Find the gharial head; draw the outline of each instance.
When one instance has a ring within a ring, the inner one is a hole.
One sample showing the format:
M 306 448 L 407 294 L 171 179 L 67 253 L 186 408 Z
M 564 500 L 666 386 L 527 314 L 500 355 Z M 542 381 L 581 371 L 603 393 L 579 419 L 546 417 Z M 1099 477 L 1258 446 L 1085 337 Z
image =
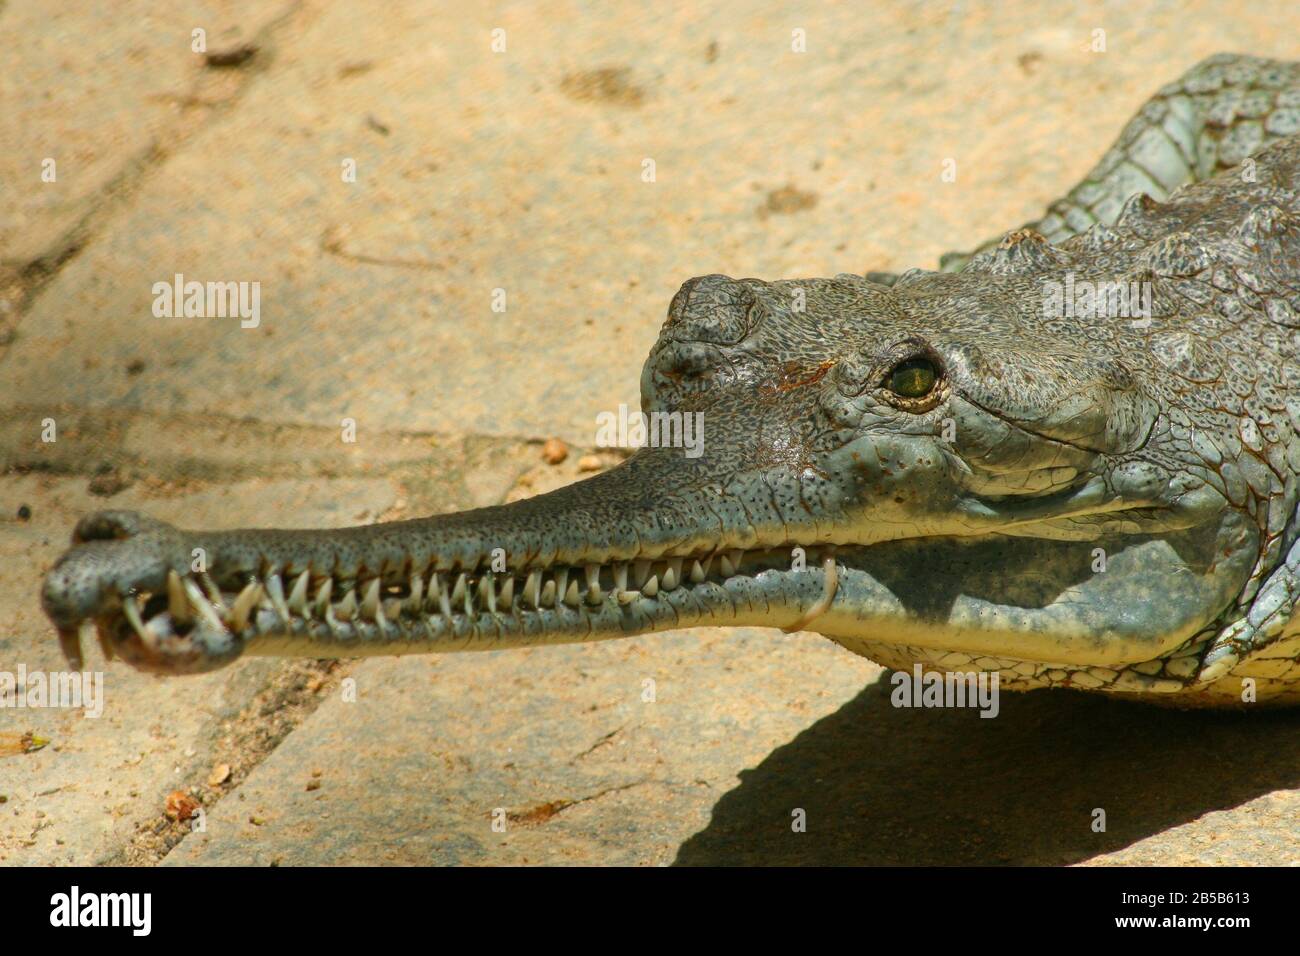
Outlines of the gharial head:
M 891 666 L 930 663 L 1003 670 L 1032 686 L 1058 673 L 1086 687 L 1173 650 L 1215 620 L 1246 586 L 1259 555 L 1259 529 L 1205 473 L 1203 447 L 1192 462 L 1163 408 L 1171 385 L 1156 369 L 1134 364 L 1142 323 L 1115 320 L 1088 333 L 1044 314 L 1044 270 L 998 269 L 996 257 L 956 275 L 912 271 L 890 287 L 856 276 L 773 282 L 705 275 L 682 286 L 641 374 L 641 400 L 651 442 L 611 470 L 533 499 L 461 513 L 336 531 L 182 531 L 132 513 L 108 512 L 86 518 L 44 584 L 43 605 L 75 656 L 81 622 L 96 621 L 104 647 L 149 670 L 174 673 L 208 670 L 245 652 L 323 656 L 471 649 L 594 639 L 691 626 L 746 624 L 815 630 Z M 1157 669 L 1125 678 L 1149 684 L 1163 679 Z

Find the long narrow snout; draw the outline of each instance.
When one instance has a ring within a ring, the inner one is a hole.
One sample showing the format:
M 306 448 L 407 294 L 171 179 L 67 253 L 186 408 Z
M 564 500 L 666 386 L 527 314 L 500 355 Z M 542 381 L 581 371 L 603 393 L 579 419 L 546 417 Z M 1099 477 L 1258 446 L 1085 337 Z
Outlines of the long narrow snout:
M 71 658 L 79 655 L 80 625 L 94 621 L 104 650 L 146 670 L 167 673 L 203 672 L 228 663 L 244 653 L 321 657 L 473 650 L 602 639 L 664 629 L 713 624 L 797 625 L 825 601 L 835 579 L 830 548 L 811 545 L 794 556 L 776 521 L 755 520 L 754 503 L 727 496 L 701 463 L 671 449 L 645 449 L 612 470 L 545 495 L 507 505 L 396 523 L 323 531 L 278 530 L 186 531 L 128 512 L 105 512 L 82 521 L 74 536 L 74 546 L 47 575 L 41 599 Z

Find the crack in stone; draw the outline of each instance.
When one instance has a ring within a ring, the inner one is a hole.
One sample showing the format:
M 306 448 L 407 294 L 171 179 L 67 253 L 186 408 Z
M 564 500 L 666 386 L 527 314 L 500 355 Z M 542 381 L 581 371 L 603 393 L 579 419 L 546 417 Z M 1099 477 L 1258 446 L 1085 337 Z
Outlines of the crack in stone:
M 221 100 L 207 101 L 200 95 L 204 87 L 212 82 L 206 69 L 195 78 L 188 93 L 176 95 L 187 103 L 202 104 L 210 113 L 202 123 L 183 115 L 170 124 L 157 138 L 125 160 L 120 169 L 94 194 L 84 200 L 86 211 L 48 249 L 26 262 L 0 262 L 0 357 L 16 337 L 18 324 L 40 295 L 71 261 L 77 258 L 141 189 L 154 171 L 209 125 L 212 113 L 229 111 L 242 101 L 255 78 L 269 67 L 275 58 L 274 39 L 282 27 L 304 8 L 298 3 L 293 3 L 280 15 L 263 26 L 250 41 L 263 54 L 250 61 L 234 91 Z
M 578 805 L 596 800 L 609 794 L 620 792 L 649 783 L 649 779 L 640 779 L 624 784 L 605 788 L 595 793 L 575 799 L 562 798 L 537 805 L 521 811 L 507 812 L 507 820 L 517 823 L 525 827 L 539 825 L 547 822 L 566 810 Z
M 571 759 L 569 764 L 574 764 L 610 742 L 627 727 L 625 725 L 617 728 L 602 736 L 588 748 Z

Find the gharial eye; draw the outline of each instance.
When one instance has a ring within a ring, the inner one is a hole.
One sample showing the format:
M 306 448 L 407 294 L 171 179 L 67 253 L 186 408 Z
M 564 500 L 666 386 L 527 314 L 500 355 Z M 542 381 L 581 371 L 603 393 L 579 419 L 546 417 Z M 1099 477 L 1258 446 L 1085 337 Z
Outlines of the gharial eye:
M 890 391 L 901 397 L 915 399 L 928 395 L 934 387 L 938 377 L 938 370 L 933 362 L 927 357 L 921 356 L 907 359 L 895 366 L 888 376 L 886 384 Z

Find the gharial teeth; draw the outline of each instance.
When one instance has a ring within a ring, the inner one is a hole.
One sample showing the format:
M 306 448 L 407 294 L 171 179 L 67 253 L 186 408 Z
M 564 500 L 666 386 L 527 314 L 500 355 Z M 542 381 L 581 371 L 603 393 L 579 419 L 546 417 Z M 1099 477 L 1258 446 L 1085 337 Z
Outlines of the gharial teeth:
M 224 626 L 216 611 L 206 599 L 198 586 L 187 577 L 183 582 L 186 592 L 199 615 L 210 628 L 223 630 Z
M 419 614 L 423 608 L 424 602 L 424 582 L 422 573 L 418 572 L 413 572 L 410 579 L 410 594 L 407 604 L 412 614 Z
M 368 585 L 360 609 L 363 618 L 374 621 L 378 626 L 380 632 L 385 634 L 389 633 L 390 629 L 381 597 L 382 583 L 380 578 L 376 577 Z
M 315 604 L 316 615 L 323 618 L 327 617 L 332 617 L 332 611 L 330 598 L 333 586 L 333 579 L 327 577 L 324 580 L 317 593 Z
M 349 621 L 353 618 L 357 611 L 357 601 L 355 592 L 355 588 L 350 588 L 344 598 L 335 608 L 335 614 L 338 619 L 344 621 Z
M 306 601 L 310 577 L 310 573 L 304 570 L 295 581 L 288 598 L 288 605 L 291 612 L 300 616 L 307 616 L 307 606 Z
M 201 582 L 210 602 L 219 615 L 226 613 L 226 608 L 220 590 L 207 572 L 200 572 L 199 577 Z
M 606 566 L 590 562 L 579 567 L 532 568 L 521 572 L 518 583 L 512 573 L 494 574 L 486 571 L 476 578 L 465 572 L 455 573 L 454 583 L 432 568 L 411 572 L 407 597 L 384 598 L 384 581 L 376 576 L 359 589 L 344 579 L 336 589 L 333 577 L 323 577 L 313 599 L 311 569 L 293 575 L 291 588 L 280 573 L 269 573 L 261 580 L 250 581 L 232 600 L 205 571 L 188 577 L 169 570 L 167 580 L 168 613 L 181 629 L 199 617 L 207 627 L 226 626 L 237 632 L 247 628 L 257 608 L 272 609 L 289 625 L 293 618 L 349 620 L 357 616 L 379 623 L 381 631 L 405 615 L 441 614 L 449 618 L 456 614 L 498 613 L 518 606 L 533 609 L 602 604 L 607 593 L 600 580 Z M 739 574 L 746 552 L 735 548 L 704 557 L 666 557 L 657 561 L 645 558 L 610 562 L 607 569 L 613 580 L 609 593 L 622 606 L 691 584 L 707 582 L 714 559 L 724 580 Z M 138 629 L 143 635 L 158 636 L 142 618 Z M 336 590 L 347 594 L 341 602 L 332 603 Z M 137 597 L 136 616 L 142 614 Z
M 361 616 L 365 619 L 374 621 L 381 614 L 379 597 L 381 582 L 377 576 L 369 584 L 366 588 L 360 607 Z
M 148 641 L 152 637 L 152 632 L 147 632 L 141 617 L 140 612 L 135 595 L 127 595 L 123 601 L 123 611 L 128 621 L 139 637 Z
M 614 590 L 617 600 L 622 604 L 630 603 L 631 598 L 624 599 L 628 589 L 628 564 L 625 562 L 619 562 L 614 565 Z
M 254 581 L 248 584 L 240 593 L 235 600 L 230 611 L 230 625 L 233 630 L 240 631 L 247 626 L 250 613 L 260 600 L 263 588 L 259 582 Z
M 290 618 L 290 612 L 285 597 L 281 580 L 279 574 L 273 573 L 266 578 L 266 590 L 274 608 L 284 622 L 288 625 Z
M 192 617 L 190 603 L 180 577 L 174 570 L 169 570 L 167 579 L 168 597 L 168 610 L 174 622 L 179 626 L 184 626 L 190 623 Z

